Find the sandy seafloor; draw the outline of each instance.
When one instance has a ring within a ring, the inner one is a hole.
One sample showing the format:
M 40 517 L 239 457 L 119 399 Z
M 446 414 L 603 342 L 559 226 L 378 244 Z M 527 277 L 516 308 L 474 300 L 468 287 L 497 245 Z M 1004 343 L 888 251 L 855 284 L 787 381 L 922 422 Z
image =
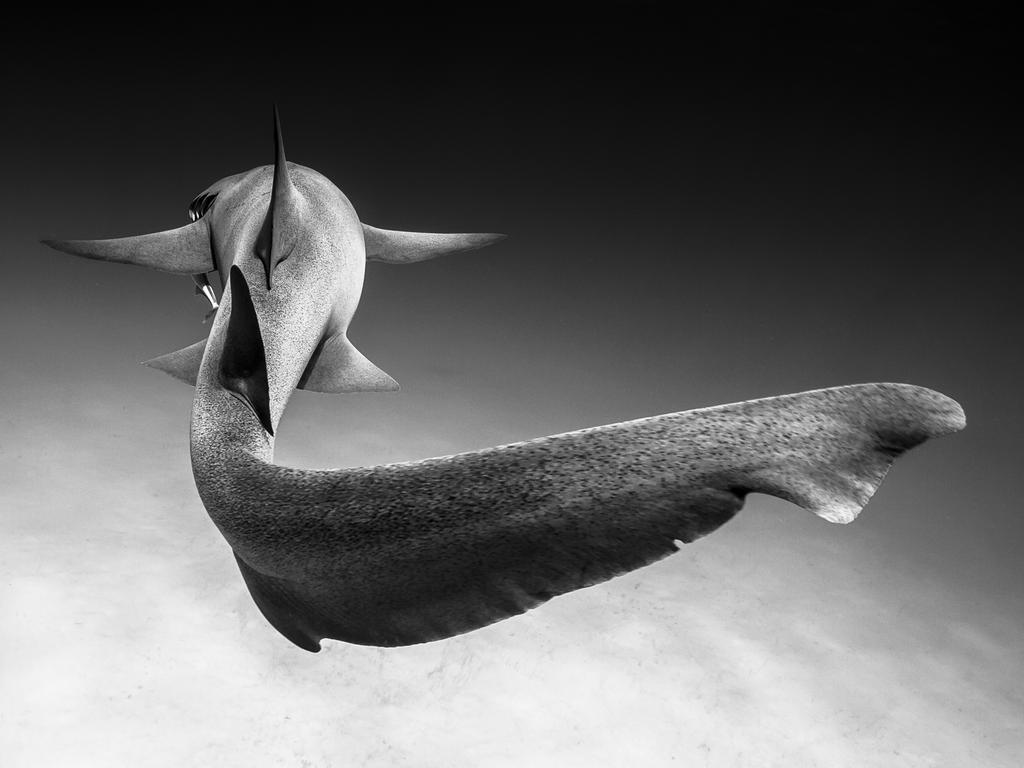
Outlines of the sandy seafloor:
M 56 384 L 50 418 L 80 427 L 60 446 L 35 439 L 31 421 L 6 420 L 6 478 L 0 573 L 0 648 L 0 752 L 5 766 L 338 766 L 591 766 L 1015 766 L 1021 742 L 1021 616 L 990 596 L 950 585 L 888 546 L 871 524 L 871 506 L 853 526 L 834 526 L 781 502 L 755 495 L 735 522 L 664 561 L 598 587 L 563 597 L 520 617 L 450 640 L 401 649 L 376 649 L 328 641 L 317 656 L 293 647 L 266 625 L 244 588 L 227 547 L 207 518 L 190 482 L 185 424 L 188 394 L 169 381 L 163 399 L 183 412 L 97 397 L 84 414 L 63 404 Z M 315 433 L 317 410 L 299 396 L 286 427 L 294 433 Z M 357 450 L 374 452 L 372 417 L 348 414 Z M 928 469 L 927 447 L 902 459 L 909 474 Z M 281 455 L 298 463 L 309 449 L 284 440 Z M 113 424 L 146 423 L 145 431 L 103 430 Z M 875 504 L 901 502 L 899 487 Z

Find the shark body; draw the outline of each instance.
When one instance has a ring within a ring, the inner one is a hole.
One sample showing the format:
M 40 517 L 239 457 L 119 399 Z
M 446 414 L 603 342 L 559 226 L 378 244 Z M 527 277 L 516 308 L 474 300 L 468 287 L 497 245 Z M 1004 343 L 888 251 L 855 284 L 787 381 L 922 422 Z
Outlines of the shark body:
M 598 583 L 666 556 L 729 521 L 752 491 L 789 500 L 835 523 L 852 521 L 877 487 L 896 456 L 919 443 L 964 427 L 960 405 L 938 392 L 906 384 L 863 384 L 794 394 L 636 420 L 466 454 L 401 464 L 319 471 L 288 468 L 273 464 L 274 434 L 294 389 L 336 392 L 394 390 L 398 385 L 353 347 L 345 334 L 361 295 L 366 259 L 405 263 L 488 245 L 500 235 L 403 233 L 365 226 L 340 190 L 317 171 L 287 162 L 275 109 L 275 163 L 219 181 L 196 199 L 194 222 L 179 230 L 109 241 L 47 241 L 55 248 L 91 258 L 133 263 L 190 275 L 218 271 L 226 288 L 207 339 L 148 363 L 196 386 L 190 428 L 194 479 L 206 509 L 230 545 L 255 603 L 275 628 L 304 650 L 317 651 L 324 637 L 383 647 L 418 643 L 456 635 L 523 612 L 559 594 Z

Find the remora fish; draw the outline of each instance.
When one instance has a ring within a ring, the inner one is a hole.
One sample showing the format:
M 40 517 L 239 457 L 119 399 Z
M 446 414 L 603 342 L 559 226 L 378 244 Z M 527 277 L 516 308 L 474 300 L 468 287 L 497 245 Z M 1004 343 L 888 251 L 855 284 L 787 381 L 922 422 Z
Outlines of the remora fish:
M 191 424 L 192 465 L 197 488 L 209 514 L 234 550 L 241 573 L 258 607 L 274 627 L 299 647 L 318 652 L 323 637 L 383 647 L 413 644 L 453 636 L 526 611 L 560 594 L 595 584 L 662 558 L 729 521 L 751 492 L 768 493 L 799 505 L 832 522 L 852 521 L 880 483 L 896 456 L 930 438 L 960 430 L 966 421 L 958 403 L 936 392 L 907 384 L 866 384 L 832 388 L 646 418 L 448 457 L 374 467 L 315 471 L 273 465 L 274 430 L 295 387 L 327 392 L 394 389 L 398 385 L 351 346 L 345 332 L 360 297 L 366 259 L 405 263 L 487 245 L 500 235 L 396 233 L 363 225 L 340 189 L 314 170 L 286 162 L 275 108 L 275 164 L 223 179 L 193 201 L 194 223 L 176 230 L 117 240 L 43 242 L 72 254 L 195 275 L 217 270 L 227 287 L 207 340 L 148 363 L 196 385 Z

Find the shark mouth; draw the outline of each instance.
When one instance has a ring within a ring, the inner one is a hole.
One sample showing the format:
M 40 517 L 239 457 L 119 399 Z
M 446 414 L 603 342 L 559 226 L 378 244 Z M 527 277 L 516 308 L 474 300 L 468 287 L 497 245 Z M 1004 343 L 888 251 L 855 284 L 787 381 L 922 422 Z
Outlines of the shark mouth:
M 218 373 L 219 382 L 230 393 L 248 407 L 267 433 L 273 436 L 274 431 L 270 415 L 269 391 L 265 349 L 249 287 L 240 269 L 233 264 L 230 272 L 229 283 L 231 302 L 227 333 Z

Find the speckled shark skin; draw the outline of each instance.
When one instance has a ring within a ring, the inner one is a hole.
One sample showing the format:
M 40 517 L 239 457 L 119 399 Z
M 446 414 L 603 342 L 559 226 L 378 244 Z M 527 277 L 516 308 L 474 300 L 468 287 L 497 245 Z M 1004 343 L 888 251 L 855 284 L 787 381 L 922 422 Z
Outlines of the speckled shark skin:
M 904 384 L 864 384 L 800 393 L 636 420 L 455 456 L 374 467 L 312 471 L 273 464 L 274 433 L 291 394 L 298 385 L 328 391 L 395 388 L 393 380 L 345 345 L 344 332 L 359 300 L 367 253 L 398 263 L 418 260 L 417 247 L 435 254 L 484 245 L 495 236 L 421 236 L 362 226 L 345 196 L 318 172 L 285 162 L 279 140 L 278 163 L 218 182 L 210 212 L 196 223 L 209 231 L 208 263 L 197 253 L 168 259 L 179 274 L 218 269 L 228 286 L 207 341 L 157 360 L 156 366 L 196 384 L 190 439 L 195 482 L 207 511 L 234 550 L 242 575 L 261 611 L 283 635 L 302 648 L 317 652 L 323 637 L 386 647 L 447 638 L 523 612 L 560 594 L 598 583 L 666 556 L 724 524 L 741 508 L 748 493 L 763 492 L 791 501 L 833 522 L 851 522 L 876 489 L 896 456 L 922 442 L 963 428 L 965 415 L 954 401 L 932 390 Z M 70 253 L 131 263 L 124 241 L 113 247 L 63 240 L 51 244 Z M 140 263 L 153 266 L 155 249 L 146 247 Z

